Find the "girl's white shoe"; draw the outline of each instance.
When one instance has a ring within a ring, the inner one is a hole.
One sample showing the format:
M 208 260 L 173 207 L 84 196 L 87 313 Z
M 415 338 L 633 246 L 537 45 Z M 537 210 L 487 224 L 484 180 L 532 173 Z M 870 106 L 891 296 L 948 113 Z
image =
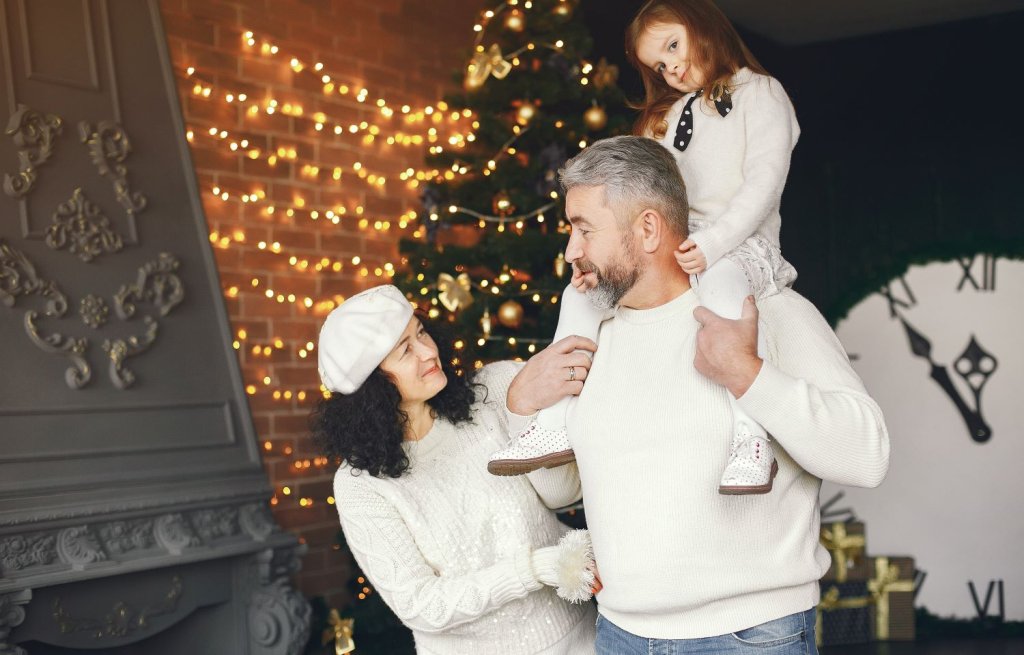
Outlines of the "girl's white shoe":
M 552 468 L 575 461 L 575 456 L 567 437 L 567 433 L 564 427 L 558 430 L 545 429 L 534 422 L 514 438 L 508 447 L 492 454 L 487 469 L 492 474 L 500 476 L 510 476 L 528 473 L 540 468 Z
M 733 440 L 728 464 L 721 478 L 719 493 L 726 495 L 746 495 L 765 494 L 771 491 L 778 467 L 770 440 L 766 435 L 751 435 L 741 426 Z

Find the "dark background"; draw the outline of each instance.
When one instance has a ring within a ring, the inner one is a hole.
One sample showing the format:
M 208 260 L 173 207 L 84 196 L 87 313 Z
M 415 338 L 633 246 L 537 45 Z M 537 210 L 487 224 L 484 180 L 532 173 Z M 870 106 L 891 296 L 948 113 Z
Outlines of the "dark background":
M 1024 202 L 1019 192 L 1024 184 L 1022 107 L 1018 80 L 1024 36 L 1024 11 L 803 46 L 783 46 L 736 25 L 756 57 L 788 89 L 803 132 L 796 148 L 782 206 L 782 250 L 800 273 L 795 288 L 815 303 L 834 323 L 857 302 L 914 263 L 984 253 L 1024 258 Z M 638 76 L 623 55 L 623 29 L 641 3 L 628 1 L 582 3 L 580 8 L 594 36 L 593 59 L 605 57 L 620 68 L 620 83 L 630 98 L 639 99 L 643 93 Z

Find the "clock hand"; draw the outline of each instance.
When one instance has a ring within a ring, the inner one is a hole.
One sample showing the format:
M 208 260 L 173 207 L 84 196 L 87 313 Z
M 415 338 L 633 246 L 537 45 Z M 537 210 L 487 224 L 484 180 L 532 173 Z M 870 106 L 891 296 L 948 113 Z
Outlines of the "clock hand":
M 965 422 L 971 438 L 979 443 L 987 441 L 991 436 L 991 429 L 983 419 L 979 411 L 971 410 L 953 384 L 946 367 L 936 364 L 931 357 L 931 344 L 926 337 L 914 329 L 903 317 L 898 316 L 907 334 L 913 354 L 928 361 L 931 367 L 930 377 L 935 380 L 956 406 Z
M 953 362 L 953 368 L 973 392 L 975 399 L 975 411 L 980 415 L 982 411 L 981 404 L 981 393 L 988 380 L 998 367 L 998 362 L 995 357 L 981 347 L 973 334 L 968 345 L 958 359 Z

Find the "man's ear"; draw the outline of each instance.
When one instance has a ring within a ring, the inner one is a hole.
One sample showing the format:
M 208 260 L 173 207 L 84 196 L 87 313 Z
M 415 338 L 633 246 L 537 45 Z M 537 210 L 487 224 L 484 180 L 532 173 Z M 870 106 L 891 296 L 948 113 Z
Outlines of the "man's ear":
M 636 223 L 640 238 L 640 242 L 644 252 L 650 254 L 655 252 L 664 244 L 665 240 L 671 238 L 671 232 L 664 217 L 656 209 L 646 209 L 639 217 Z

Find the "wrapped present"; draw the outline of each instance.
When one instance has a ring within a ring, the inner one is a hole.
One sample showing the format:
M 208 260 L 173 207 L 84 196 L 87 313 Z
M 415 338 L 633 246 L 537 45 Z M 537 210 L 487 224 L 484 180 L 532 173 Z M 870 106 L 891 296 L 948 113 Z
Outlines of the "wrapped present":
M 868 589 L 874 601 L 873 620 L 875 638 L 880 641 L 898 640 L 913 641 L 915 637 L 915 612 L 914 608 L 915 576 L 914 559 L 909 557 L 868 557 L 874 574 L 868 584 Z
M 865 581 L 870 578 L 873 572 L 865 555 L 865 524 L 857 521 L 827 523 L 821 527 L 821 543 L 828 549 L 832 556 L 832 565 L 822 578 L 823 581 L 842 583 L 849 581 Z
M 874 600 L 868 589 L 867 582 L 857 581 L 844 583 L 828 582 L 821 582 L 822 590 L 821 599 L 816 612 L 816 644 L 821 646 L 868 643 L 873 639 L 872 626 L 872 612 Z

